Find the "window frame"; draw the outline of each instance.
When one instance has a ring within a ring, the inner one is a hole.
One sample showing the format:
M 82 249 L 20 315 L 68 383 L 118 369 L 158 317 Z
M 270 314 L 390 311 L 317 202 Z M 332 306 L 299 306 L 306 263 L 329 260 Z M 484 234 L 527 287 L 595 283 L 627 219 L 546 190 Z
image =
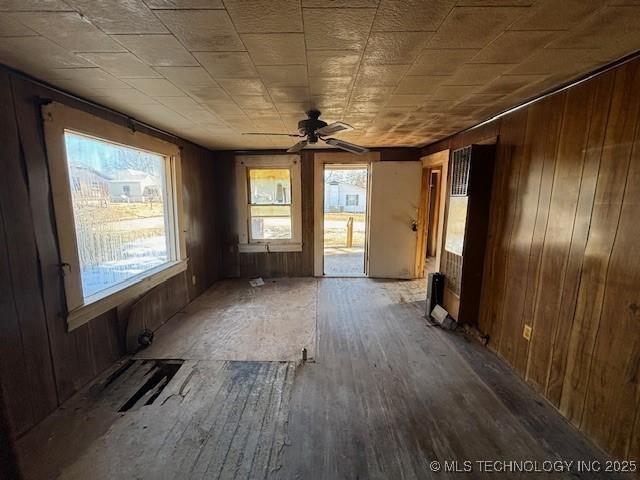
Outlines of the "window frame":
M 302 226 L 301 203 L 301 157 L 297 155 L 244 155 L 236 156 L 236 188 L 237 196 L 236 201 L 238 206 L 237 213 L 238 251 L 242 253 L 275 252 L 297 252 L 302 251 Z M 251 206 L 249 194 L 249 169 L 288 169 L 290 173 L 291 190 L 290 194 L 291 198 L 291 230 L 292 234 L 290 239 L 253 239 L 251 233 Z
M 182 193 L 180 149 L 177 145 L 125 127 L 57 102 L 52 102 L 42 106 L 43 129 L 48 162 L 60 257 L 60 265 L 63 277 L 67 311 L 66 316 L 68 331 L 72 330 L 88 322 L 97 316 L 145 292 L 187 269 L 187 262 Z M 164 204 L 166 209 L 168 250 L 169 261 L 85 298 L 83 294 L 80 264 L 72 201 L 71 185 L 66 151 L 65 132 L 73 133 L 129 148 L 146 151 L 164 157 Z

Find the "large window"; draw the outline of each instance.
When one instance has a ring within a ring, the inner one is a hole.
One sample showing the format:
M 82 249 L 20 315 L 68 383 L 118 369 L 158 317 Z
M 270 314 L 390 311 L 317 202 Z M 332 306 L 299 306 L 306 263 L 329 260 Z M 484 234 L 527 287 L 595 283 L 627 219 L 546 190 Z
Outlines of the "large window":
M 238 219 L 239 239 L 239 251 L 244 252 L 283 251 L 297 251 L 301 250 L 300 171 L 299 156 L 295 155 L 267 156 L 237 156 L 237 181 L 238 203 L 243 206 L 240 210 Z
M 69 327 L 74 328 L 109 309 L 149 289 L 170 277 L 186 269 L 185 245 L 181 225 L 179 150 L 175 145 L 117 125 L 60 104 L 53 103 L 43 107 L 46 140 L 67 305 Z
M 86 300 L 97 294 L 169 261 L 170 257 L 168 232 L 170 225 L 165 206 L 166 181 L 164 156 L 126 147 L 67 131 L 65 135 L 65 141 L 69 174 L 83 297 Z M 154 193 L 149 193 L 152 186 Z

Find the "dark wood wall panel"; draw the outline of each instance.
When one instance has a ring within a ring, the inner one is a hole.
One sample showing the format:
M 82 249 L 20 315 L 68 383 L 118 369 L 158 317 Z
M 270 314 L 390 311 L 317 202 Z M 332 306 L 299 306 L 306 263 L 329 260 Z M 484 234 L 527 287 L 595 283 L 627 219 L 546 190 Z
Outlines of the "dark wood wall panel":
M 13 435 L 20 435 L 40 420 L 124 354 L 127 309 L 113 309 L 71 332 L 67 332 L 63 283 L 60 276 L 58 247 L 49 181 L 49 172 L 41 125 L 39 98 L 52 99 L 89 112 L 122 125 L 127 125 L 127 119 L 113 112 L 79 101 L 4 69 L 0 68 L 0 159 L 3 169 L 0 179 L 0 303 L 2 307 L 0 357 L 0 378 L 4 401 Z M 152 314 L 165 320 L 175 311 L 177 302 L 182 306 L 212 284 L 218 277 L 218 250 L 215 209 L 213 154 L 207 150 L 171 137 L 182 149 L 183 186 L 187 250 L 189 264 L 187 272 L 169 281 L 171 288 L 157 287 L 164 294 L 150 293 L 158 304 Z M 177 281 L 185 286 L 183 296 L 172 282 Z M 140 130 L 162 137 L 161 133 L 140 126 Z
M 516 370 L 535 388 L 542 393 L 575 425 L 606 450 L 619 458 L 640 459 L 640 221 L 640 62 L 638 58 L 580 84 L 505 115 L 489 123 L 424 148 L 423 155 L 498 138 L 498 144 L 482 296 L 478 328 L 490 336 L 489 346 Z M 530 342 L 523 337 L 523 325 L 532 325 L 533 333 Z

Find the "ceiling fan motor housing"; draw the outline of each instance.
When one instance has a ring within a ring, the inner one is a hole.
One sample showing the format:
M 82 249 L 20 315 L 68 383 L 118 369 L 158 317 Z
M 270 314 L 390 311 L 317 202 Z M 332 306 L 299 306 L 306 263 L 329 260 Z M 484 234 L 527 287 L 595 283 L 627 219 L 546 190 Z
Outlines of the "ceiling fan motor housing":
M 298 123 L 298 130 L 301 135 L 307 136 L 308 143 L 317 143 L 318 139 L 317 135 L 315 133 L 317 130 L 327 125 L 327 123 L 319 119 L 321 112 L 317 110 L 311 110 L 307 112 L 308 119 L 303 120 Z

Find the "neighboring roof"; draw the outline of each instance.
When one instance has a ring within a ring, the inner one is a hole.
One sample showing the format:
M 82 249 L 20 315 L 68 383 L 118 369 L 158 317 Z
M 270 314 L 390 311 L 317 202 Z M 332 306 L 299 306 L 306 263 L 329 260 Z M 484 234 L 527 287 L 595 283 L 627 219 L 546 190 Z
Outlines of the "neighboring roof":
M 73 164 L 69 166 L 71 170 L 81 171 L 85 171 L 100 177 L 105 180 L 107 181 L 111 180 L 111 178 L 92 168 L 84 165 Z

